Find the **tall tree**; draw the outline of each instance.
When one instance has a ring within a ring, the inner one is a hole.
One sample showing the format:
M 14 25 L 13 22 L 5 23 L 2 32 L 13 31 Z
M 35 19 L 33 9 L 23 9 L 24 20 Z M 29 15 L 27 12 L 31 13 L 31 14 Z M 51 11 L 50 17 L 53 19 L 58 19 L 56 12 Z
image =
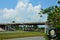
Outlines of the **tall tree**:
M 60 0 L 58 0 L 58 3 L 60 3 Z
M 47 8 L 40 12 L 44 13 L 43 14 L 47 13 L 48 15 L 47 20 L 48 24 L 49 24 L 58 29 L 59 35 L 58 37 L 60 38 L 60 7 L 58 6 L 54 6 Z M 59 38 L 58 40 L 60 40 Z

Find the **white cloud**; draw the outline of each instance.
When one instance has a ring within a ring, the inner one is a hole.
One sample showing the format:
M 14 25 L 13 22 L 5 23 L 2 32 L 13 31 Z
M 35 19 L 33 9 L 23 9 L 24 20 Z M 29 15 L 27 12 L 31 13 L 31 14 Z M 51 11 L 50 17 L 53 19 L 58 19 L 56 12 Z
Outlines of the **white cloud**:
M 15 13 L 14 15 L 14 10 L 13 9 L 9 9 L 5 8 L 3 11 L 3 17 L 7 18 L 14 17 Z
M 39 17 L 40 15 L 38 14 L 41 9 L 41 5 L 40 4 L 39 5 L 33 6 L 31 3 L 30 4 L 28 0 L 19 0 L 16 6 L 15 9 L 7 9 L 7 8 L 5 8 L 3 10 L 0 10 L 0 13 L 2 13 L 3 14 L 1 19 L 2 19 L 2 22 L 3 20 L 9 20 L 8 22 L 10 22 L 10 21 L 15 20 L 16 22 L 32 22 L 32 21 L 34 22 L 34 21 L 39 21 L 40 20 L 40 17 Z M 7 21 L 6 22 L 7 22 Z

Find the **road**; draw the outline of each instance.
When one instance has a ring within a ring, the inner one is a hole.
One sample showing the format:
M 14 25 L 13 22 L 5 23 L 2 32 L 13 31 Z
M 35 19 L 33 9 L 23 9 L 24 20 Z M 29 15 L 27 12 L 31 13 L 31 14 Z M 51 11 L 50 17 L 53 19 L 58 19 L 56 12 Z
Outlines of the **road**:
M 9 40 L 44 40 L 46 39 L 42 36 L 38 36 L 40 37 L 32 37 L 20 38 L 10 39 L 6 39 Z

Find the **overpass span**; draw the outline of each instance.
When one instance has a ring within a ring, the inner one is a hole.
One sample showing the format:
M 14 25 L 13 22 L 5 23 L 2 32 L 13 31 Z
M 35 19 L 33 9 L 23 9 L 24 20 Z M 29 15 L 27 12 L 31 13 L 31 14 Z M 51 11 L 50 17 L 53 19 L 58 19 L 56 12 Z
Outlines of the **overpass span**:
M 0 25 L 44 25 L 48 23 L 45 22 L 28 22 L 24 23 L 0 23 Z
M 5 30 L 16 30 L 10 26 L 13 25 L 47 25 L 47 23 L 45 22 L 28 22 L 24 23 L 0 23 L 0 28 L 4 29 Z

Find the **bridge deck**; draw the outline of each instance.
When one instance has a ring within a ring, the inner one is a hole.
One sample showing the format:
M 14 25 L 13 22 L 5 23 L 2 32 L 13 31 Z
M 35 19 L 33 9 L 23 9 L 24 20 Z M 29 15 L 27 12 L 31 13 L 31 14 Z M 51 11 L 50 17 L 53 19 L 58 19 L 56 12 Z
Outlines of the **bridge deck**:
M 28 23 L 0 23 L 0 25 L 45 25 L 47 23 L 45 22 L 28 22 L 30 23 L 26 22 Z

